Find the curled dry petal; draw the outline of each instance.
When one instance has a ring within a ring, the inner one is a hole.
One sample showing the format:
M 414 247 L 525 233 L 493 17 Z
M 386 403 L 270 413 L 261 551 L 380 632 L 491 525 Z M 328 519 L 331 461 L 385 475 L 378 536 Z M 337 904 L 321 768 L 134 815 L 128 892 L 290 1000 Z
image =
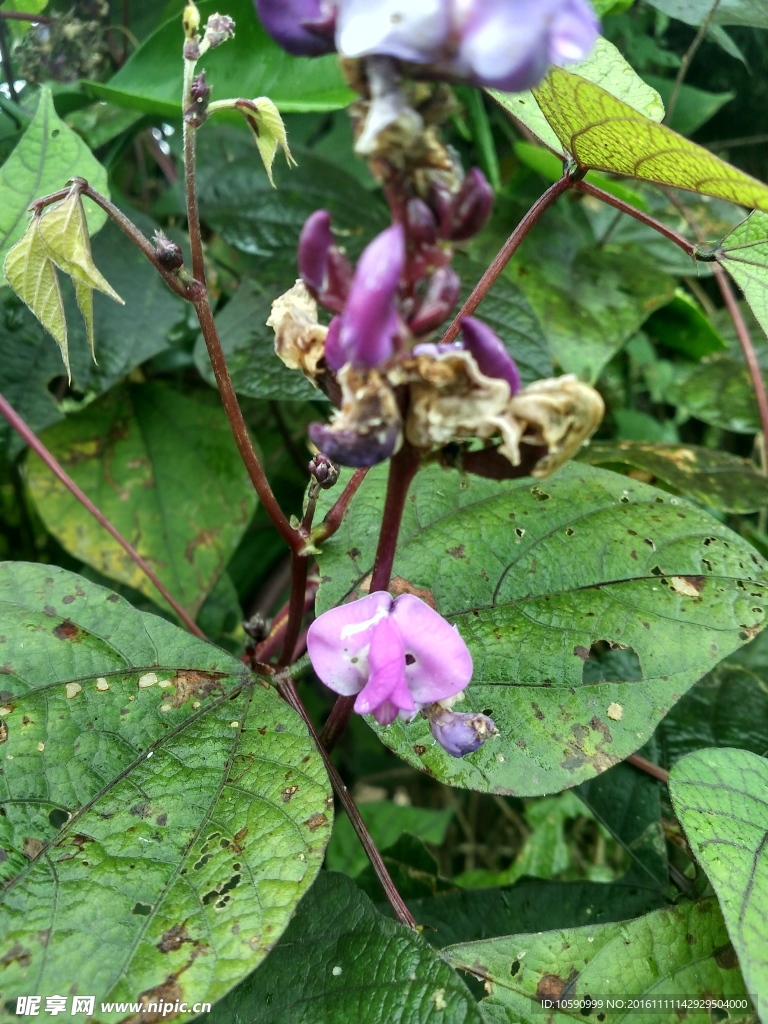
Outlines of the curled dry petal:
M 599 393 L 572 375 L 533 382 L 510 401 L 510 412 L 520 424 L 523 440 L 534 445 L 546 445 L 549 453 L 538 462 L 531 475 L 538 477 L 548 476 L 574 455 L 580 446 L 594 433 L 604 416 L 605 406 Z
M 298 280 L 292 288 L 273 302 L 270 316 L 266 322 L 275 332 L 275 352 L 289 369 L 301 369 L 314 385 L 318 372 L 318 365 L 323 357 L 328 329 L 319 323 L 317 317 L 317 305 L 303 282 Z
M 362 372 L 347 364 L 338 372 L 338 381 L 342 392 L 341 407 L 330 424 L 314 423 L 310 425 L 309 435 L 313 443 L 330 458 L 341 465 L 359 467 L 375 465 L 388 458 L 398 450 L 402 441 L 401 417 L 393 391 L 385 379 L 375 370 Z
M 454 757 L 463 757 L 479 749 L 489 737 L 498 734 L 495 724 L 491 718 L 479 713 L 455 713 L 438 703 L 425 710 L 433 736 L 440 746 Z

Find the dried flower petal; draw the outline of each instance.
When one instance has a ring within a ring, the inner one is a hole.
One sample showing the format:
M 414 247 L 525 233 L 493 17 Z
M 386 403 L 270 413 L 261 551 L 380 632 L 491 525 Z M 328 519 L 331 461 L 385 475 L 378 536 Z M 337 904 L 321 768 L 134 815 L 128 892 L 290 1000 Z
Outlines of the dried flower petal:
M 490 736 L 499 734 L 495 724 L 489 717 L 478 713 L 455 713 L 438 703 L 425 710 L 429 722 L 431 731 L 436 741 L 453 757 L 463 757 L 479 749 Z
M 318 372 L 318 365 L 324 356 L 327 328 L 319 324 L 317 317 L 317 305 L 302 280 L 298 280 L 292 288 L 273 302 L 270 316 L 266 322 L 275 332 L 275 351 L 284 364 L 291 369 L 301 369 L 314 385 Z

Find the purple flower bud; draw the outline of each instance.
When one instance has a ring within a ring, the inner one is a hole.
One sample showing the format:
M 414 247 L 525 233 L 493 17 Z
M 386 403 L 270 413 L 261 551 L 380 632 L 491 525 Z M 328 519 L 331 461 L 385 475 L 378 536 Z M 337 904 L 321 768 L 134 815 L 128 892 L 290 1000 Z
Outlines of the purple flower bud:
M 220 45 L 229 39 L 234 37 L 235 23 L 233 19 L 226 15 L 215 14 L 210 17 L 206 24 L 204 39 L 208 44 L 210 48 L 214 48 Z
M 308 433 L 312 443 L 327 453 L 330 458 L 341 465 L 354 468 L 369 467 L 383 462 L 393 454 L 401 437 L 401 428 L 398 421 L 380 425 L 376 430 L 362 431 L 351 427 L 342 429 L 318 422 L 309 424 Z
M 330 214 L 324 210 L 318 210 L 306 220 L 300 236 L 298 250 L 298 264 L 302 279 L 317 300 L 327 308 L 339 313 L 343 310 L 351 284 L 353 273 L 349 260 L 333 243 Z
M 498 733 L 493 720 L 483 714 L 463 713 L 455 713 L 436 703 L 426 711 L 432 733 L 436 741 L 453 757 L 463 757 L 475 751 L 484 744 L 488 737 Z
M 387 361 L 394 353 L 399 322 L 394 301 L 406 259 L 404 231 L 401 225 L 396 224 L 383 232 L 368 245 L 359 259 L 342 317 L 339 343 L 349 363 L 360 368 L 374 368 Z
M 155 252 L 158 260 L 165 269 L 171 271 L 179 269 L 184 263 L 182 251 L 178 244 L 172 241 L 166 236 L 164 232 L 158 229 L 154 234 Z
M 464 348 L 472 355 L 481 372 L 489 377 L 505 380 L 509 385 L 511 395 L 515 395 L 521 386 L 521 378 L 516 365 L 498 336 L 486 325 L 473 317 L 464 317 L 460 322 Z
M 184 120 L 193 127 L 200 127 L 206 119 L 206 112 L 212 91 L 206 81 L 205 72 L 202 72 L 193 79 L 190 90 L 190 105 L 184 113 Z
M 394 599 L 387 593 L 377 592 L 354 602 L 333 609 L 321 615 L 310 627 L 307 638 L 308 652 L 315 671 L 324 684 L 341 695 L 357 695 L 355 710 L 362 714 L 373 714 L 379 724 L 389 725 L 398 715 L 408 721 L 424 706 L 460 693 L 469 683 L 472 673 L 471 655 L 457 630 L 424 602 L 409 593 Z
M 418 245 L 433 245 L 438 239 L 438 230 L 435 216 L 427 204 L 417 197 L 409 199 L 406 208 L 406 227 L 409 238 Z
M 465 241 L 478 233 L 487 221 L 493 205 L 494 196 L 492 188 L 480 170 L 474 167 L 466 176 L 458 192 L 453 198 L 448 216 L 446 237 L 453 241 Z
M 333 52 L 335 48 L 334 33 L 337 4 L 331 0 L 255 0 L 258 15 L 265 29 L 287 52 L 297 56 L 317 56 Z
M 334 463 L 322 452 L 318 452 L 310 461 L 308 465 L 308 470 L 310 474 L 321 488 L 327 489 L 335 485 L 339 477 L 339 467 Z
M 460 289 L 460 278 L 451 267 L 443 267 L 434 272 L 428 283 L 426 292 L 423 299 L 409 322 L 409 326 L 413 334 L 417 336 L 424 335 L 437 328 L 444 320 L 453 308 L 458 298 Z

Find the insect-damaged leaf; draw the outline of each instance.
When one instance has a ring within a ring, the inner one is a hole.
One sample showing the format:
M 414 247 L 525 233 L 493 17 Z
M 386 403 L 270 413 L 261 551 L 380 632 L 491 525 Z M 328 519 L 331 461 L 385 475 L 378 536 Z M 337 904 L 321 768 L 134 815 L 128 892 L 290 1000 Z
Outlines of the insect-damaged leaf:
M 142 614 L 112 592 L 56 567 L 17 563 L 0 563 L 0 619 L 3 633 L 1 691 L 0 876 L 5 884 L 0 910 L 0 987 L 7 1008 L 29 992 L 92 995 L 99 1001 L 215 1001 L 255 967 L 278 938 L 319 869 L 332 820 L 332 802 L 322 762 L 299 717 L 233 657 L 150 614 Z M 125 1018 L 125 1012 L 96 1012 L 105 1024 Z
M 23 237 L 6 255 L 3 268 L 8 283 L 52 336 L 59 347 L 68 376 L 70 376 L 67 329 L 61 292 L 55 268 L 41 234 L 39 217 L 33 217 Z
M 695 855 L 702 865 L 718 896 L 728 930 L 750 991 L 764 1008 L 768 999 L 768 801 L 768 760 L 749 751 L 732 749 L 712 749 L 689 754 L 676 764 L 670 776 L 670 792 L 675 810 Z
M 495 719 L 500 735 L 464 759 L 453 758 L 436 745 L 423 718 L 377 730 L 383 741 L 404 759 L 449 784 L 485 791 L 535 795 L 559 791 L 596 775 L 640 747 L 676 700 L 715 664 L 762 628 L 768 594 L 766 564 L 749 545 L 714 519 L 680 499 L 623 476 L 572 463 L 545 481 L 522 480 L 499 483 L 432 467 L 419 473 L 407 501 L 394 568 L 392 593 L 413 590 L 457 626 L 474 656 L 474 678 L 456 710 L 485 712 Z M 386 473 L 381 469 L 369 472 L 339 532 L 325 545 L 320 558 L 319 612 L 363 592 L 369 584 Z M 601 672 L 600 651 L 618 646 L 628 648 L 615 672 Z
M 637 179 L 689 190 L 762 210 L 768 210 L 768 186 L 719 159 L 707 150 L 690 142 L 670 129 L 649 119 L 599 86 L 569 71 L 554 66 L 549 75 L 534 92 L 537 102 L 560 141 L 581 167 L 627 175 Z
M 743 1001 L 743 1008 L 727 1014 L 733 1018 L 749 1018 L 749 1009 L 744 982 L 715 899 L 658 910 L 634 921 L 512 936 L 448 947 L 442 953 L 457 969 L 468 969 L 485 980 L 488 994 L 480 1004 L 487 1024 L 507 1024 L 510 1020 L 525 1024 L 564 1024 L 578 1020 L 598 1020 L 603 1024 L 616 1024 L 629 1018 L 638 1024 L 674 1024 L 682 1019 L 708 1021 L 708 1013 L 690 1008 L 656 1006 L 644 1012 L 642 1005 L 628 1011 L 625 1004 L 631 999 L 698 998 L 731 998 Z M 602 1000 L 603 1005 L 572 1009 L 542 1009 L 542 999 Z M 609 997 L 617 999 L 614 1008 L 605 1004 Z

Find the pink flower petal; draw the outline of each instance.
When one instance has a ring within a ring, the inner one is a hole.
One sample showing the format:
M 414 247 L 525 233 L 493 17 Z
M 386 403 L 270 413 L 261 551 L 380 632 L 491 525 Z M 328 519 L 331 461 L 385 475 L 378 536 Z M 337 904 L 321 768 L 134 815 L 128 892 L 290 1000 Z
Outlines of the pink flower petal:
M 391 619 L 396 623 L 403 638 L 406 657 L 406 677 L 411 694 L 418 705 L 424 705 L 445 699 L 462 691 L 471 680 L 473 668 L 470 652 L 457 630 L 424 602 L 412 595 L 404 594 L 395 599 Z
M 358 696 L 354 706 L 356 712 L 362 714 L 373 714 L 380 725 L 390 725 L 400 711 L 414 712 L 416 707 L 406 680 L 406 665 L 403 639 L 398 628 L 390 618 L 384 618 L 375 626 L 368 655 L 369 680 Z
M 309 629 L 307 639 L 308 652 L 315 671 L 324 684 L 341 695 L 352 695 L 360 692 L 367 682 L 369 673 L 368 652 L 376 624 L 386 618 L 392 607 L 392 598 L 388 593 L 378 592 L 354 602 L 329 610 L 318 617 Z

